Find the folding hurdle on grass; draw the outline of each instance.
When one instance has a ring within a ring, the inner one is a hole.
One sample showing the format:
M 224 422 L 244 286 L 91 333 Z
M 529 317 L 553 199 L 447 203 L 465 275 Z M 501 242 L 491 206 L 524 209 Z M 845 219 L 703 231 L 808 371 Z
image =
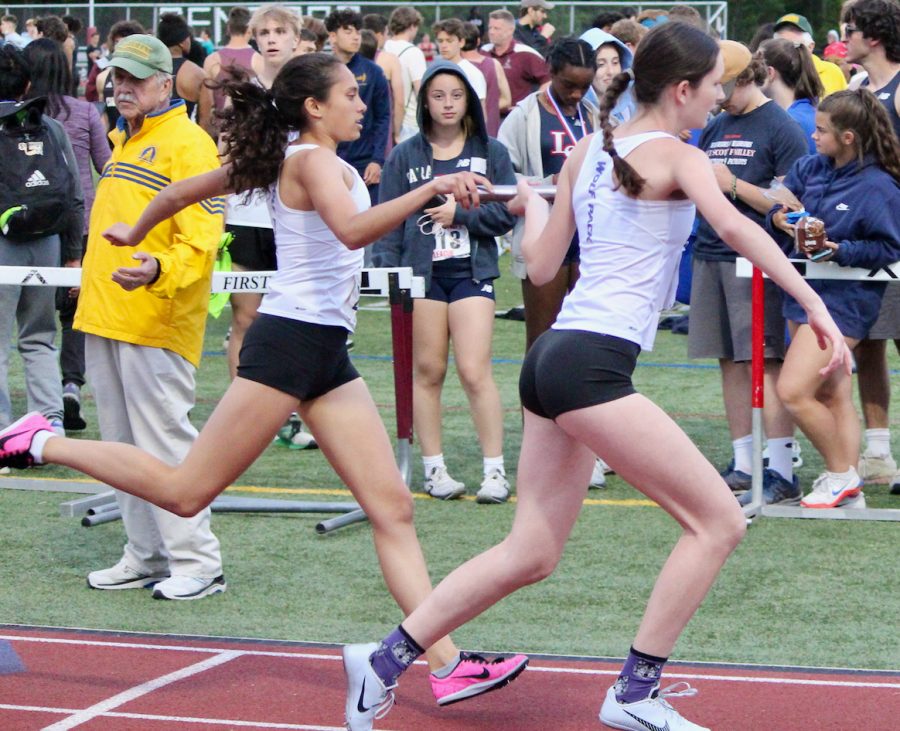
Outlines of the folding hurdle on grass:
M 361 272 L 360 296 L 388 297 L 390 305 L 397 433 L 397 463 L 408 486 L 411 482 L 412 402 L 412 298 L 424 297 L 424 279 L 414 276 L 411 267 L 366 269 Z M 366 519 L 365 513 L 356 502 L 293 501 L 272 499 L 235 497 L 221 495 L 212 502 L 211 509 L 217 512 L 337 513 L 336 517 L 320 521 L 315 527 L 320 535 Z M 0 266 L 0 285 L 71 287 L 80 286 L 81 270 L 76 268 Z M 63 503 L 60 507 L 63 517 L 83 515 L 82 524 L 88 527 L 120 519 L 121 515 L 112 492 L 103 485 L 90 496 Z M 213 272 L 212 292 L 264 293 L 268 291 L 268 283 L 275 271 L 252 272 Z M 85 484 L 11 477 L 0 480 L 0 488 L 77 492 L 89 492 Z
M 822 509 L 794 506 L 765 504 L 762 496 L 763 448 L 764 362 L 764 302 L 762 273 L 745 258 L 737 258 L 736 276 L 752 279 L 752 415 L 753 459 L 751 503 L 743 509 L 748 519 L 760 517 L 896 521 L 900 522 L 900 509 L 867 508 L 863 494 L 844 507 Z M 900 262 L 884 268 L 871 270 L 858 268 L 842 267 L 833 262 L 813 262 L 806 260 L 791 260 L 794 266 L 802 276 L 808 279 L 831 279 L 900 282 Z

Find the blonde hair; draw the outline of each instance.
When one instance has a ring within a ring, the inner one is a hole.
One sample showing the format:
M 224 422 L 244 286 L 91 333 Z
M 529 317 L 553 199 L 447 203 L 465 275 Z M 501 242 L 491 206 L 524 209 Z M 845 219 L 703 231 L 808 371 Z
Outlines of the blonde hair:
M 252 35 L 255 37 L 258 31 L 266 22 L 271 21 L 281 24 L 292 29 L 295 35 L 299 38 L 302 21 L 300 15 L 292 9 L 284 5 L 275 3 L 261 6 L 255 11 L 250 19 L 249 26 Z

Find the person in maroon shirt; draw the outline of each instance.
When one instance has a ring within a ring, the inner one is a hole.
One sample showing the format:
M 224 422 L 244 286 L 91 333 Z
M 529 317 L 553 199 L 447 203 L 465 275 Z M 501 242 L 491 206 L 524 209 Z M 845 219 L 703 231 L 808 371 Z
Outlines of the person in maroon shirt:
M 490 43 L 485 45 L 482 50 L 500 62 L 509 84 L 511 95 L 511 105 L 515 106 L 519 101 L 549 82 L 550 78 L 549 70 L 543 57 L 531 47 L 514 41 L 515 18 L 508 10 L 495 10 L 489 14 L 488 33 Z

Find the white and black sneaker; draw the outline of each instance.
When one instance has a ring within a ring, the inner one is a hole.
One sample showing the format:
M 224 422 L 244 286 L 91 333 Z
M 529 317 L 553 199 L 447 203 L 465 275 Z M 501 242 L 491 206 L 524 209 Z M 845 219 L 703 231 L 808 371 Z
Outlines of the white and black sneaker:
M 211 595 L 224 592 L 227 587 L 223 574 L 213 578 L 196 577 L 183 575 L 174 575 L 155 585 L 153 592 L 153 598 L 163 600 L 195 600 Z
M 451 500 L 456 499 L 465 494 L 466 490 L 465 484 L 452 478 L 449 474 L 445 466 L 434 466 L 427 475 L 424 484 L 424 491 L 433 497 L 443 500 Z
M 128 564 L 124 557 L 117 564 L 107 569 L 90 572 L 87 577 L 87 583 L 90 588 L 105 590 L 119 590 L 147 588 L 169 577 L 167 571 L 155 572 L 146 569 L 135 569 Z
M 610 727 L 627 731 L 711 731 L 707 728 L 697 725 L 682 717 L 667 701 L 666 697 L 687 697 L 696 695 L 698 691 L 683 681 L 669 686 L 662 690 L 656 692 L 646 699 L 632 703 L 619 703 L 615 695 L 614 686 L 609 688 L 599 715 L 600 721 Z
M 385 687 L 384 683 L 371 667 L 370 657 L 379 647 L 378 643 L 345 645 L 342 652 L 344 669 L 347 680 L 347 694 L 345 706 L 345 718 L 347 731 L 371 731 L 374 720 L 384 717 L 395 703 L 393 690 L 396 686 Z
M 476 502 L 480 504 L 499 504 L 507 501 L 510 493 L 509 483 L 504 474 L 498 469 L 493 469 L 484 478 L 476 495 Z

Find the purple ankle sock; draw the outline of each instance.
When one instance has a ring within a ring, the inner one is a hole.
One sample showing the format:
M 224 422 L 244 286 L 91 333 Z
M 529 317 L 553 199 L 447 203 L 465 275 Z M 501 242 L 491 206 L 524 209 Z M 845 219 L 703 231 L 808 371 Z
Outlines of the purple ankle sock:
M 618 702 L 623 703 L 633 703 L 648 698 L 658 686 L 663 666 L 668 658 L 660 658 L 637 651 L 632 647 L 623 667 L 622 671 L 614 687 L 614 691 Z
M 370 660 L 373 669 L 387 688 L 396 685 L 397 679 L 424 651 L 411 636 L 406 633 L 402 626 L 398 627 L 382 640 L 378 648 L 372 655 Z

